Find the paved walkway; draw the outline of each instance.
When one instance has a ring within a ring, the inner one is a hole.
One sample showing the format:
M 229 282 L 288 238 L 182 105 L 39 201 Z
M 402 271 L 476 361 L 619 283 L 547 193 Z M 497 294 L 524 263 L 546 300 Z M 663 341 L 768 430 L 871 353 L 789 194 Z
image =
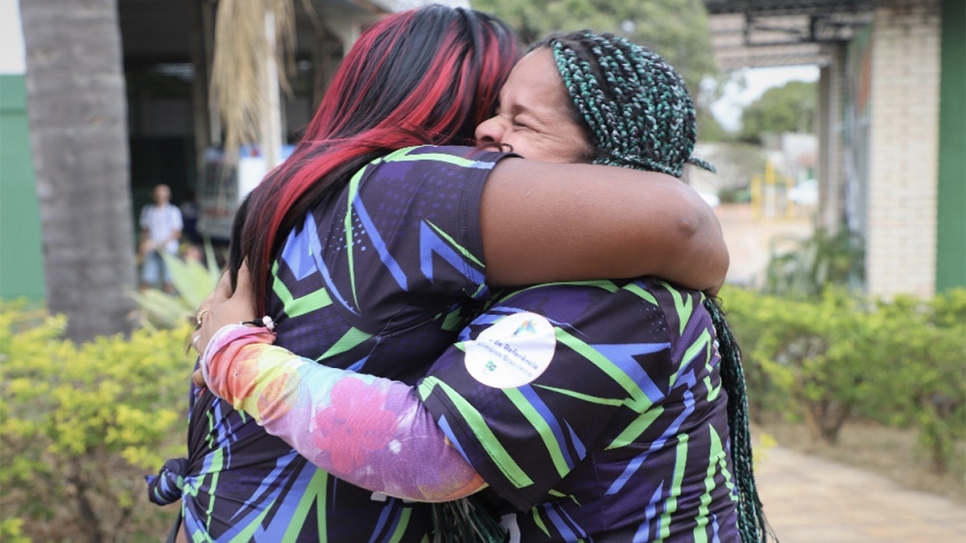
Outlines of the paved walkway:
M 756 449 L 756 478 L 767 518 L 780 543 L 966 543 L 966 508 L 951 501 L 926 493 L 908 490 L 884 477 L 820 458 L 804 455 L 777 446 L 767 449 Z
M 723 204 L 714 208 L 723 229 L 724 237 L 730 253 L 730 264 L 727 275 L 727 281 L 734 284 L 747 285 L 759 285 L 763 283 L 768 262 L 770 258 L 773 243 L 777 240 L 785 238 L 804 239 L 812 235 L 813 228 L 811 220 L 804 217 L 784 219 L 774 219 L 760 218 L 755 216 L 750 204 Z

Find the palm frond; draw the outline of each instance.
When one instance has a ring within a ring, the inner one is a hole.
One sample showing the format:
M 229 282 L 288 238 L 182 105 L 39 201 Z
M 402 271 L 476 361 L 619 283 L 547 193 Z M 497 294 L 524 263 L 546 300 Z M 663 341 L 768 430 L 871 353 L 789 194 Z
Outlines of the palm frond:
M 265 82 L 268 60 L 273 59 L 277 68 L 280 86 L 289 93 L 285 68 L 292 65 L 296 40 L 294 7 L 291 0 L 220 0 L 215 25 L 215 39 L 210 94 L 211 103 L 216 104 L 223 121 L 225 130 L 224 143 L 226 160 L 232 165 L 237 161 L 240 145 L 259 141 L 262 125 L 271 113 Z M 274 15 L 276 43 L 269 43 L 266 31 L 267 13 Z

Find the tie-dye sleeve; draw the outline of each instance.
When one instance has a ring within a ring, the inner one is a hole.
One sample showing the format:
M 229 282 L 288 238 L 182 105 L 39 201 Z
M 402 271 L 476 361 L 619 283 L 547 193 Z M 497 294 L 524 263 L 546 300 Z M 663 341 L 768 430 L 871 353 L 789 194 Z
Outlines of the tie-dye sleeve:
M 323 366 L 271 344 L 275 336 L 265 328 L 231 325 L 223 328 L 212 339 L 202 361 L 202 368 L 210 391 L 253 417 L 270 434 L 280 437 L 310 461 L 332 474 L 358 486 L 397 497 L 420 501 L 448 501 L 469 495 L 483 487 L 482 479 L 451 444 L 415 395 L 412 388 L 402 383 Z

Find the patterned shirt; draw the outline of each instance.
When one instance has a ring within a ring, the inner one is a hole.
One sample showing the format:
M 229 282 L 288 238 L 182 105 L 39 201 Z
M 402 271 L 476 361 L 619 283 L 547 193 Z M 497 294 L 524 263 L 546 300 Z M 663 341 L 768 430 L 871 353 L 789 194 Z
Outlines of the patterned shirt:
M 670 541 L 739 541 L 728 436 L 727 395 L 721 386 L 714 329 L 699 292 L 681 290 L 661 281 L 646 279 L 619 282 L 601 281 L 544 285 L 511 293 L 500 300 L 463 332 L 459 346 L 447 352 L 418 386 L 419 395 L 444 432 L 490 486 L 489 496 L 515 541 L 590 541 L 605 542 Z
M 400 150 L 370 163 L 308 213 L 302 225 L 291 231 L 274 265 L 268 313 L 276 321 L 277 345 L 325 365 L 359 371 L 412 384 L 425 375 L 429 366 L 452 342 L 489 293 L 485 285 L 478 206 L 484 182 L 495 164 L 507 154 L 469 148 L 425 146 Z M 265 433 L 253 419 L 208 392 L 194 402 L 190 416 L 188 472 L 183 485 L 185 523 L 190 541 L 420 542 L 427 539 L 431 523 L 429 507 L 357 488 L 320 470 L 279 439 Z

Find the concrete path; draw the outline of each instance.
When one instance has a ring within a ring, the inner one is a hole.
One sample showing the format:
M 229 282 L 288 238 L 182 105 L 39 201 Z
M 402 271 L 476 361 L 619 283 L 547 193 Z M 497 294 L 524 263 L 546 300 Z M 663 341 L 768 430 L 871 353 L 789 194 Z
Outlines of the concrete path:
M 767 518 L 780 543 L 966 543 L 966 508 L 951 501 L 926 493 L 908 490 L 882 476 L 823 459 L 804 455 L 777 446 L 756 451 L 756 478 Z
M 761 285 L 765 277 L 767 265 L 770 258 L 773 242 L 784 238 L 805 239 L 812 235 L 813 228 L 811 220 L 807 217 L 772 219 L 756 217 L 750 204 L 723 204 L 715 208 L 715 212 L 719 219 L 730 255 L 730 264 L 727 275 L 727 282 L 740 285 Z

